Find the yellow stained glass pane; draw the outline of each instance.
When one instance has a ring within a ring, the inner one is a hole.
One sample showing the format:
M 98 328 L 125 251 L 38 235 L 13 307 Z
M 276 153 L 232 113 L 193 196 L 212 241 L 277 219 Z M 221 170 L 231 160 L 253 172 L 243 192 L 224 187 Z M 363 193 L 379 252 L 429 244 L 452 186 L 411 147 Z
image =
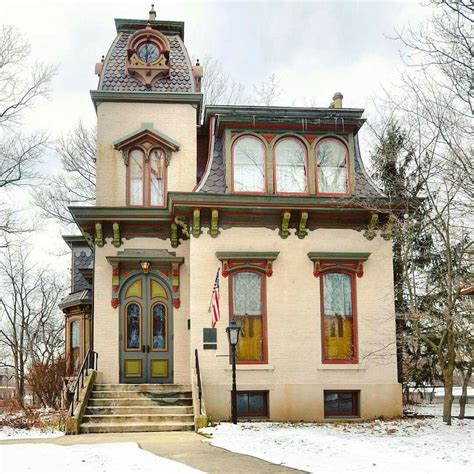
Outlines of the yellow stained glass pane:
M 326 349 L 325 358 L 329 360 L 350 360 L 353 356 L 353 334 L 352 319 L 335 316 L 332 317 L 326 317 L 324 322 L 325 342 Z
M 263 359 L 263 339 L 262 316 L 235 316 L 235 320 L 236 320 L 241 329 L 241 332 L 238 345 L 236 351 L 237 360 L 250 361 L 258 361 Z
M 142 280 L 138 280 L 131 285 L 130 285 L 126 292 L 125 298 L 132 297 L 136 297 L 141 298 L 142 296 Z
M 151 298 L 152 298 L 160 297 L 167 298 L 167 294 L 165 289 L 164 288 L 159 282 L 155 280 L 151 280 Z
M 151 377 L 167 377 L 168 375 L 168 361 L 166 360 L 151 360 Z
M 125 360 L 125 377 L 141 377 L 142 375 L 142 361 L 138 359 L 134 360 Z

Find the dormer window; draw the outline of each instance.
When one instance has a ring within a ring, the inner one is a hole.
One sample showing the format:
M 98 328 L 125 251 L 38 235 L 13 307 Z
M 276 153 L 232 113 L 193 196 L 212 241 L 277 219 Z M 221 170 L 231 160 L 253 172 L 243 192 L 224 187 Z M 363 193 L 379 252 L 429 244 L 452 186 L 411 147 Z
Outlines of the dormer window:
M 232 150 L 232 163 L 233 167 L 232 171 L 233 175 L 232 184 L 232 188 L 234 192 L 250 193 L 261 193 L 265 192 L 266 186 L 265 161 L 265 148 L 261 140 L 253 136 L 247 135 L 239 138 L 234 142 Z
M 348 194 L 348 151 L 346 147 L 339 139 L 327 138 L 319 142 L 316 149 L 317 169 L 317 194 L 338 195 L 344 195 Z
M 275 149 L 275 188 L 277 193 L 307 193 L 308 191 L 306 147 L 299 140 L 291 138 L 285 138 L 277 142 Z
M 129 154 L 129 204 L 133 206 L 142 206 L 144 203 L 144 164 L 145 156 L 142 150 L 138 149 L 134 149 Z

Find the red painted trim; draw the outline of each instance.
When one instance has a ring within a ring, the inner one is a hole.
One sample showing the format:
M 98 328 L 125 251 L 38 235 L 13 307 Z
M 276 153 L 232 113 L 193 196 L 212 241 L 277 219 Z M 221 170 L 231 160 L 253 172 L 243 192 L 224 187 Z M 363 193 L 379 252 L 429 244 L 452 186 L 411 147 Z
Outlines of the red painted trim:
M 213 157 L 211 157 L 211 144 L 212 146 L 211 140 L 215 139 L 214 138 L 213 135 L 215 118 L 216 117 L 212 116 L 210 121 L 209 134 L 208 152 L 208 156 L 204 173 L 201 178 L 192 191 L 192 192 L 196 192 L 196 191 L 201 185 L 206 177 L 210 167 L 211 167 L 213 159 Z
M 337 270 L 326 270 L 321 273 L 320 278 L 320 308 L 321 330 L 322 364 L 358 364 L 358 350 L 357 327 L 357 312 L 356 287 L 355 274 L 349 271 L 339 269 Z M 330 273 L 339 273 L 348 275 L 351 279 L 352 318 L 352 325 L 353 347 L 354 347 L 352 359 L 342 360 L 326 359 L 326 344 L 324 330 L 324 321 L 325 317 L 324 312 L 324 275 L 329 274 Z
M 352 195 L 350 187 L 350 175 L 351 171 L 350 162 L 349 151 L 346 143 L 336 136 L 332 137 L 331 136 L 322 139 L 317 142 L 314 153 L 315 164 L 316 194 L 317 196 L 332 197 L 348 197 Z M 346 161 L 346 193 L 327 193 L 319 192 L 318 172 L 319 168 L 317 155 L 319 146 L 324 142 L 329 140 L 337 141 L 343 145 L 345 151 Z
M 149 155 L 147 170 L 148 177 L 146 179 L 148 190 L 147 195 L 147 207 L 154 208 L 158 209 L 166 207 L 167 183 L 167 175 L 166 156 L 166 152 L 160 147 L 154 147 L 149 150 Z M 162 170 L 163 174 L 162 178 L 163 182 L 163 192 L 162 205 L 151 205 L 151 181 L 152 175 L 151 171 L 152 167 L 152 158 L 151 154 L 156 150 L 160 150 L 164 154 L 162 158 L 163 162 L 163 168 Z
M 260 276 L 261 280 L 262 316 L 262 360 L 251 360 L 247 361 L 243 360 L 236 360 L 237 364 L 268 364 L 267 341 L 267 316 L 266 293 L 266 286 L 265 273 L 254 269 L 245 269 L 232 272 L 229 276 L 229 320 L 234 320 L 233 309 L 233 278 L 236 274 L 244 272 L 245 273 L 254 273 Z
M 123 342 L 124 352 L 141 352 L 141 347 L 143 339 L 142 328 L 143 308 L 140 302 L 133 300 L 129 300 L 124 306 L 123 320 L 124 322 L 124 340 Z M 131 304 L 137 304 L 140 310 L 139 323 L 139 333 L 140 337 L 139 346 L 137 349 L 129 349 L 127 346 L 128 337 L 127 314 L 127 307 Z
M 142 149 L 138 147 L 133 147 L 129 152 L 129 159 L 127 167 L 127 194 L 126 198 L 127 206 L 135 208 L 144 207 L 145 201 L 145 159 L 146 153 Z M 140 151 L 142 154 L 142 204 L 130 204 L 131 176 L 130 170 L 131 168 L 131 161 L 130 154 L 136 150 Z
M 243 194 L 262 195 L 267 194 L 267 170 L 266 172 L 267 164 L 267 148 L 265 144 L 262 139 L 258 136 L 253 134 L 244 134 L 239 136 L 232 142 L 231 149 L 231 192 L 234 194 Z M 264 191 L 234 191 L 234 148 L 237 142 L 241 139 L 251 137 L 259 141 L 263 149 L 263 156 L 264 160 L 263 164 L 264 174 Z
M 284 195 L 296 196 L 300 195 L 302 196 L 306 196 L 310 194 L 309 187 L 309 171 L 308 148 L 305 142 L 298 138 L 293 136 L 285 136 L 277 140 L 272 149 L 273 167 L 273 178 L 274 190 L 275 194 Z M 279 144 L 283 142 L 288 140 L 297 142 L 302 145 L 305 151 L 305 161 L 306 183 L 306 192 L 278 192 L 277 184 L 277 176 L 276 169 L 277 165 L 276 160 L 276 150 Z
M 324 390 L 323 395 L 323 402 L 324 404 L 323 409 L 325 418 L 351 417 L 360 417 L 360 390 Z M 338 394 L 343 393 L 348 393 L 352 394 L 352 412 L 344 411 L 340 411 L 334 412 L 326 411 L 325 404 L 325 400 L 326 394 L 333 394 L 336 393 Z

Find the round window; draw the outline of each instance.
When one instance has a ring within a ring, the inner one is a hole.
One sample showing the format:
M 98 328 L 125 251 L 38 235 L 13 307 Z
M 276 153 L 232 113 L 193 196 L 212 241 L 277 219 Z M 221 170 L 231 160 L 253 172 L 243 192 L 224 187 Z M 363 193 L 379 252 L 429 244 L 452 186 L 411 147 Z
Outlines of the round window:
M 157 45 L 151 42 L 146 42 L 141 45 L 138 49 L 137 53 L 139 57 L 143 62 L 150 63 L 156 61 L 160 55 L 160 51 Z

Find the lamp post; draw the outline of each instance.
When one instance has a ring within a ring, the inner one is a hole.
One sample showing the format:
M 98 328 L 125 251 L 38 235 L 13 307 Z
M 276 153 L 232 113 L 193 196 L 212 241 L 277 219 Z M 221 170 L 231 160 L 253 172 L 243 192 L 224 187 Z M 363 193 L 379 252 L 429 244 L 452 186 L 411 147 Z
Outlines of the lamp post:
M 232 374 L 232 381 L 231 404 L 231 415 L 233 424 L 237 424 L 237 399 L 236 376 L 236 347 L 238 343 L 241 329 L 237 324 L 235 320 L 231 320 L 228 327 L 226 329 L 228 340 L 231 350 Z

